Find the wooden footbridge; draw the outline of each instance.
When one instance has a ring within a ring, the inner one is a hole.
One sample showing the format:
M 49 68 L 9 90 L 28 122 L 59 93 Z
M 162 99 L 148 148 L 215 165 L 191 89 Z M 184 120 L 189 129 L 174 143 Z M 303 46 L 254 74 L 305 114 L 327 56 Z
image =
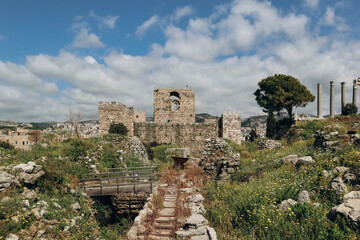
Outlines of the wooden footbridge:
M 113 195 L 121 193 L 134 193 L 134 194 L 142 192 L 151 193 L 154 186 L 156 185 L 158 177 L 156 174 L 155 169 L 156 166 L 147 166 L 145 167 L 121 168 L 114 168 L 108 169 L 108 172 L 100 173 L 94 173 L 85 175 L 81 181 L 83 183 L 84 191 L 90 196 L 104 196 Z

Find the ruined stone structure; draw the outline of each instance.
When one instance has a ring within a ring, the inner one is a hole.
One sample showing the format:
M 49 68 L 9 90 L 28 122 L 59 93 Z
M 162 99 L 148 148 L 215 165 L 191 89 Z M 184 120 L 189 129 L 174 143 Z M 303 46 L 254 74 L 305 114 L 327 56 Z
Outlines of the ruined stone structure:
M 241 119 L 239 113 L 233 112 L 224 113 L 219 122 L 214 120 L 201 123 L 195 123 L 195 95 L 193 89 L 154 89 L 154 122 L 146 122 L 146 116 L 145 111 L 139 111 L 116 102 L 107 103 L 99 102 L 99 127 L 101 135 L 107 133 L 111 123 L 123 123 L 128 129 L 128 136 L 138 136 L 142 141 L 147 143 L 156 142 L 160 144 L 176 144 L 196 150 L 202 149 L 205 139 L 220 137 L 227 138 L 240 144 L 241 142 Z
M 146 116 L 145 111 L 135 111 L 133 107 L 128 108 L 124 104 L 120 103 L 112 102 L 110 103 L 106 102 L 104 103 L 100 101 L 99 104 L 99 127 L 100 133 L 104 133 L 108 132 L 109 128 L 112 123 L 123 123 L 127 127 L 129 136 L 134 136 L 134 122 L 145 122 Z
M 242 136 L 241 131 L 241 118 L 239 113 L 235 112 L 224 112 L 222 116 L 222 137 L 228 139 L 230 139 L 239 144 L 241 144 L 241 140 Z
M 154 119 L 155 123 L 195 123 L 195 95 L 193 89 L 154 89 Z

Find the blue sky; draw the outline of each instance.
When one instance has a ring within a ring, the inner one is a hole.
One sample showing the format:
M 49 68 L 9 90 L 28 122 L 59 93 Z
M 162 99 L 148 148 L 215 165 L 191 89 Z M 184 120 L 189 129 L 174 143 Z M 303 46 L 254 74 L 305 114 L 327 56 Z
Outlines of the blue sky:
M 360 2 L 355 0 L 334 1 L 330 0 L 303 0 L 283 1 L 244 0 L 222 1 L 218 0 L 174 1 L 156 0 L 108 1 L 79 0 L 75 1 L 19 0 L 1 0 L 0 5 L 0 120 L 31 121 L 64 121 L 69 110 L 81 111 L 86 119 L 98 119 L 97 101 L 119 101 L 140 110 L 146 110 L 149 117 L 153 113 L 153 88 L 185 88 L 187 84 L 196 91 L 196 111 L 219 115 L 226 110 L 238 111 L 244 117 L 263 113 L 255 101 L 253 94 L 257 87 L 257 82 L 266 77 L 278 73 L 288 74 L 297 78 L 315 94 L 317 83 L 323 83 L 323 112 L 327 115 L 329 98 L 328 90 L 330 79 L 336 83 L 336 111 L 340 111 L 340 82 L 347 81 L 347 101 L 351 102 L 351 81 L 359 76 L 360 52 L 358 9 Z M 295 112 L 316 113 L 316 104 L 312 103 L 303 109 L 296 109 Z

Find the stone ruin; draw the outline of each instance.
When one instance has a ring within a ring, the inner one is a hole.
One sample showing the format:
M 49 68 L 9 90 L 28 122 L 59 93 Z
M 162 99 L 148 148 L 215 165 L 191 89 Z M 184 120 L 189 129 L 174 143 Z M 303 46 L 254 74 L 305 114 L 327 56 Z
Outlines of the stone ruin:
M 241 118 L 239 113 L 235 112 L 225 112 L 219 120 L 207 121 L 203 123 L 195 123 L 195 92 L 191 89 L 154 89 L 154 122 L 146 121 L 146 115 L 145 111 L 134 110 L 134 107 L 128 107 L 121 103 L 113 102 L 99 102 L 99 124 L 100 134 L 106 134 L 111 124 L 122 123 L 128 128 L 128 136 L 138 136 L 143 142 L 148 143 L 155 142 L 159 144 L 177 144 L 185 147 L 189 147 L 193 150 L 202 150 L 205 139 L 223 137 L 231 140 L 241 145 Z

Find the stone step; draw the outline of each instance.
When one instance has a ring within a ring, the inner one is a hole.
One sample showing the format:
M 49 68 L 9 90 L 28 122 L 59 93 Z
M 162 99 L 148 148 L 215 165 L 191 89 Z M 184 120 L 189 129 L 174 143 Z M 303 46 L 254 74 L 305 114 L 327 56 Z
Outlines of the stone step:
M 175 208 L 176 206 L 176 202 L 172 202 L 171 200 L 171 202 L 167 201 L 163 203 L 163 207 L 166 208 Z
M 172 230 L 164 229 L 155 229 L 154 232 L 153 230 L 149 236 L 165 237 L 169 237 L 169 238 L 173 237 L 174 233 Z
M 159 216 L 167 216 L 172 217 L 170 216 L 175 216 L 175 208 L 164 208 L 159 212 Z
M 175 229 L 175 225 L 174 221 L 173 224 L 169 223 L 161 223 L 155 222 L 154 224 L 154 228 L 157 229 L 166 229 L 171 230 Z
M 172 237 L 161 237 L 153 235 L 149 235 L 147 239 L 148 240 L 174 240 L 174 238 Z
M 164 217 L 159 217 L 155 219 L 155 223 L 166 223 L 175 222 L 176 218 L 174 217 L 170 217 L 162 216 Z

